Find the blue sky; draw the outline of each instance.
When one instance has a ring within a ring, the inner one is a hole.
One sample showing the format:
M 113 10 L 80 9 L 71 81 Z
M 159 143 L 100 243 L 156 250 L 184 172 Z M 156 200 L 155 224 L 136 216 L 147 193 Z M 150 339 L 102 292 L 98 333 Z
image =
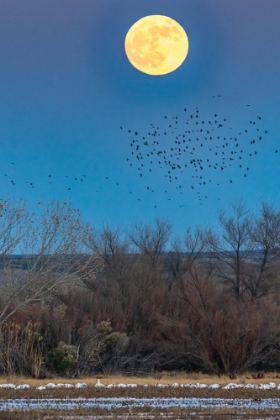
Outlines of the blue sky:
M 187 225 L 215 226 L 219 208 L 227 209 L 234 200 L 244 199 L 251 209 L 258 208 L 261 200 L 273 201 L 277 207 L 280 203 L 279 177 L 280 173 L 279 115 L 280 103 L 280 0 L 146 0 L 138 1 L 116 0 L 27 0 L 23 2 L 12 0 L 0 0 L 0 119 L 1 159 L 0 178 L 1 198 L 24 198 L 31 207 L 41 200 L 70 200 L 76 208 L 80 208 L 85 220 L 98 228 L 104 223 L 126 227 L 135 222 L 151 222 L 158 216 L 172 221 L 175 233 L 180 233 Z M 188 34 L 190 47 L 187 59 L 177 71 L 161 77 L 145 75 L 131 66 L 124 52 L 124 38 L 131 25 L 140 18 L 152 14 L 162 14 L 177 20 Z M 182 173 L 178 168 L 171 174 L 174 178 L 169 182 L 168 165 L 156 163 L 155 150 L 152 165 L 147 157 L 153 149 L 151 140 L 146 148 L 139 139 L 151 132 L 151 123 L 156 127 L 160 144 L 156 150 L 165 150 L 181 166 L 188 164 Z M 175 158 L 176 134 L 166 123 L 173 124 L 178 116 L 177 133 L 183 135 L 188 120 L 190 145 L 196 143 L 193 159 L 202 161 L 203 172 L 191 163 L 190 149 Z M 130 146 L 137 130 L 144 163 L 141 177 L 135 149 L 136 143 Z M 202 121 L 213 121 L 211 152 Z M 237 155 L 232 155 L 235 161 L 229 161 L 236 136 L 238 137 L 238 151 L 242 150 L 242 169 Z M 231 138 L 229 147 L 224 149 L 227 162 L 222 161 L 222 138 Z M 198 108 L 200 125 L 196 127 L 189 116 L 196 113 Z M 214 122 L 215 116 L 224 126 L 218 129 Z M 193 177 L 202 176 L 206 183 L 199 186 L 199 180 Z M 203 127 L 204 132 L 196 133 L 195 129 Z M 262 140 L 257 140 L 261 132 Z

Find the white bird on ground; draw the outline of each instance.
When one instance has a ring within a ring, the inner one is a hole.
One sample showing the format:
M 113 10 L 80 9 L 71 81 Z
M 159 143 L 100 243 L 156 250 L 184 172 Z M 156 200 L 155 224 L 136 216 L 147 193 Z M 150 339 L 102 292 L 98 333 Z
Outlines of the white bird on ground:
M 87 384 L 85 383 L 77 383 L 75 386 L 75 388 L 83 388 L 87 387 Z
M 100 382 L 100 379 L 97 379 L 97 384 L 96 382 L 95 387 L 100 387 L 98 388 L 102 387 L 105 387 L 105 385 Z

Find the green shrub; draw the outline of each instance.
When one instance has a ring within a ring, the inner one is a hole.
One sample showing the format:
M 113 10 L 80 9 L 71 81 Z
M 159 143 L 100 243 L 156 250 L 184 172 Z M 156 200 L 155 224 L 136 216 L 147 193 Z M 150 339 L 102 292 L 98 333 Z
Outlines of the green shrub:
M 76 347 L 71 345 L 67 345 L 67 344 L 61 341 L 56 348 L 51 351 L 47 354 L 47 361 L 48 367 L 58 373 L 65 374 L 69 374 L 70 370 L 73 368 L 77 361 L 78 352 Z

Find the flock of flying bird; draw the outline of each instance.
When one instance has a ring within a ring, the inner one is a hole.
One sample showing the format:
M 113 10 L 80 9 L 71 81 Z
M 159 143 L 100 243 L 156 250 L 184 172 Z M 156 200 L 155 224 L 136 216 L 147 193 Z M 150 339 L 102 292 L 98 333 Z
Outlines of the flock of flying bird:
M 83 175 L 79 177 L 78 176 L 74 177 L 69 177 L 71 176 L 67 175 L 64 177 L 75 181 L 76 182 L 83 182 L 86 177 L 86 175 Z M 35 187 L 36 182 L 32 181 L 33 182 L 25 180 L 24 183 L 30 187 L 32 188 L 36 188 Z M 14 187 L 16 184 L 15 179 L 6 173 L 4 173 L 5 178 L 6 177 L 11 177 L 10 182 Z M 49 184 L 53 184 L 53 179 L 51 174 L 47 174 L 49 175 L 46 175 L 46 180 L 47 180 Z M 69 191 L 71 190 L 71 186 L 68 186 L 67 189 Z M 11 161 L 11 165 L 15 165 L 15 163 Z
M 152 186 L 156 177 L 164 177 L 164 181 L 157 184 L 165 186 L 162 192 L 168 201 L 173 200 L 174 193 L 179 194 L 182 199 L 181 207 L 185 207 L 184 196 L 195 193 L 200 204 L 210 197 L 211 186 L 218 185 L 222 182 L 228 182 L 229 185 L 234 184 L 233 173 L 229 168 L 234 167 L 235 175 L 239 170 L 241 175 L 245 180 L 249 174 L 251 160 L 258 154 L 258 147 L 260 143 L 269 132 L 262 127 L 262 116 L 257 116 L 248 121 L 248 125 L 242 130 L 235 131 L 229 123 L 228 119 L 222 116 L 217 112 L 207 116 L 203 116 L 201 110 L 197 107 L 191 110 L 184 108 L 178 116 L 163 116 L 163 124 L 151 124 L 145 133 L 120 126 L 120 130 L 129 137 L 129 154 L 126 158 L 127 165 L 139 175 L 143 181 L 143 188 L 148 193 L 155 193 L 156 188 Z M 73 176 L 66 175 L 64 184 L 67 191 L 73 190 L 73 185 L 83 182 L 87 175 Z M 139 190 L 127 192 L 139 201 L 141 196 Z M 55 177 L 51 174 L 46 175 L 46 182 L 52 185 Z M 35 188 L 34 182 L 24 180 L 25 184 L 31 188 Z M 94 192 L 101 192 L 103 187 L 99 186 Z M 10 179 L 12 186 L 16 185 L 14 179 Z M 156 200 L 153 200 L 153 206 L 157 208 Z M 3 174 L 8 178 L 7 172 Z M 215 198 L 221 200 L 220 196 Z M 110 180 L 106 176 L 106 181 Z
M 249 173 L 251 159 L 258 155 L 258 145 L 268 133 L 268 130 L 262 128 L 262 117 L 258 116 L 250 120 L 247 127 L 236 132 L 229 123 L 227 118 L 215 113 L 209 117 L 203 117 L 198 107 L 191 111 L 185 107 L 181 116 L 163 116 L 164 124 L 159 126 L 152 123 L 147 132 L 143 133 L 119 126 L 130 136 L 130 154 L 126 158 L 127 163 L 131 169 L 135 169 L 143 180 L 151 173 L 160 171 L 166 180 L 164 193 L 169 194 L 168 187 L 173 186 L 181 196 L 191 191 L 195 192 L 201 205 L 208 196 L 206 187 L 213 184 L 220 185 L 220 180 L 233 184 L 234 180 L 229 169 L 233 167 L 241 171 L 241 175 L 246 179 Z M 156 192 L 148 183 L 145 188 L 150 192 Z M 216 172 L 220 172 L 218 178 Z M 184 203 L 180 207 L 185 207 Z

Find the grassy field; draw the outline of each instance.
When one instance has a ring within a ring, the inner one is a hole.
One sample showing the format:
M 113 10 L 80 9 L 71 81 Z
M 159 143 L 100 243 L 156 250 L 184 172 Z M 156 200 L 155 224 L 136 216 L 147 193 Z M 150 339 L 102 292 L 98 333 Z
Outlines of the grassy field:
M 22 390 L 18 389 L 0 388 L 0 399 L 17 398 L 72 398 L 81 397 L 85 398 L 104 397 L 112 398 L 117 397 L 152 398 L 172 397 L 222 398 L 251 398 L 256 400 L 264 398 L 280 398 L 280 390 L 275 388 L 267 390 L 242 388 L 231 389 L 193 388 L 171 387 L 175 383 L 181 384 L 192 383 L 199 383 L 208 385 L 215 384 L 219 384 L 223 386 L 229 383 L 245 384 L 257 384 L 273 382 L 277 385 L 280 384 L 280 376 L 276 373 L 268 373 L 264 374 L 263 378 L 255 379 L 253 375 L 249 373 L 238 377 L 232 380 L 224 376 L 220 377 L 200 374 L 189 374 L 178 372 L 167 372 L 145 377 L 117 375 L 99 375 L 75 379 L 58 377 L 50 379 L 38 380 L 18 376 L 0 377 L 0 384 L 11 383 L 16 385 L 25 384 L 29 384 L 31 388 Z M 69 383 L 74 385 L 81 382 L 86 382 L 87 388 L 48 388 L 44 390 L 37 390 L 36 387 L 45 385 L 51 382 L 56 384 L 61 383 Z M 99 378 L 103 385 L 115 384 L 137 384 L 137 388 L 99 388 L 94 386 Z M 155 386 L 158 384 L 165 384 L 170 386 L 167 388 L 160 388 Z
M 0 388 L 0 400 L 30 398 L 42 399 L 55 398 L 96 398 L 100 397 L 111 398 L 125 397 L 144 398 L 169 398 L 174 397 L 181 398 L 222 398 L 239 399 L 248 398 L 254 401 L 261 401 L 268 398 L 280 398 L 280 390 L 274 389 L 265 390 L 257 389 L 247 389 L 241 388 L 224 390 L 220 388 L 216 389 L 204 388 L 176 388 L 172 387 L 164 388 L 155 387 L 158 383 L 171 385 L 175 383 L 183 384 L 188 383 L 203 383 L 208 385 L 216 383 L 223 385 L 233 382 L 246 384 L 251 383 L 257 384 L 273 382 L 280 385 L 280 376 L 276 373 L 267 373 L 261 378 L 257 379 L 250 373 L 237 377 L 234 381 L 228 378 L 198 374 L 189 374 L 178 372 L 168 372 L 149 376 L 99 375 L 74 379 L 58 377 L 50 379 L 38 380 L 18 376 L 0 377 L 0 384 L 11 383 L 16 385 L 25 384 L 31 384 L 31 389 L 12 389 Z M 0 410 L 0 420 L 32 420 L 47 419 L 82 420 L 113 420 L 130 419 L 139 420 L 160 419 L 164 418 L 168 420 L 195 419 L 205 420 L 210 419 L 216 420 L 231 419 L 259 419 L 280 420 L 280 411 L 272 409 L 236 409 L 228 407 L 203 409 L 199 408 L 183 409 L 179 407 L 175 409 L 149 408 L 129 409 L 125 408 L 108 410 L 100 409 L 87 409 L 82 407 L 78 410 L 56 410 L 52 409 L 42 410 L 4 412 Z M 70 383 L 74 385 L 79 382 L 87 383 L 87 388 L 48 388 L 44 390 L 36 390 L 37 386 L 45 385 L 50 382 L 55 383 Z M 95 388 L 98 378 L 104 385 L 113 384 L 128 384 L 136 383 L 138 388 Z M 143 387 L 146 383 L 149 387 Z
M 242 383 L 246 384 L 250 383 L 255 384 L 267 383 L 272 381 L 276 383 L 277 385 L 280 384 L 280 373 L 264 373 L 262 378 L 255 378 L 255 374 L 249 373 L 238 376 L 235 380 L 225 376 L 220 376 L 208 375 L 197 373 L 167 372 L 163 372 L 152 375 L 131 376 L 129 375 L 97 375 L 87 376 L 77 379 L 73 379 L 64 377 L 54 377 L 50 379 L 34 379 L 22 376 L 0 376 L 0 384 L 7 383 L 13 383 L 16 385 L 27 383 L 34 387 L 45 385 L 50 382 L 55 383 L 62 383 L 64 382 L 74 384 L 81 382 L 85 382 L 89 385 L 95 385 L 99 378 L 104 385 L 124 383 L 122 384 L 134 383 L 140 385 L 148 384 L 149 385 L 157 385 L 158 383 L 171 385 L 175 383 L 183 384 L 188 383 L 201 383 L 209 385 L 216 383 L 223 385 L 230 383 Z

